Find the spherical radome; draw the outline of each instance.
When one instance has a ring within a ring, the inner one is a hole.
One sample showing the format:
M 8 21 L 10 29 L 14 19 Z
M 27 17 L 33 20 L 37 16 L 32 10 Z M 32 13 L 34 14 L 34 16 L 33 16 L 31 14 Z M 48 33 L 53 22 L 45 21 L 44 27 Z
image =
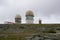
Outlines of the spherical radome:
M 14 17 L 16 18 L 20 18 L 22 17 L 18 14 Z
M 26 13 L 26 15 L 33 15 L 33 12 L 30 10 L 29 9 Z

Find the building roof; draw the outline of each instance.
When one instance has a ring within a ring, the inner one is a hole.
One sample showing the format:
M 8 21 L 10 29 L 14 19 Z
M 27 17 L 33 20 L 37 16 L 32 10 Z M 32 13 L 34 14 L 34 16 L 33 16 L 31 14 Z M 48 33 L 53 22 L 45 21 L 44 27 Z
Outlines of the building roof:
M 16 18 L 20 18 L 22 17 L 18 14 L 14 17 Z
M 26 13 L 26 15 L 30 15 L 33 16 L 34 15 L 32 11 L 30 10 L 29 9 Z

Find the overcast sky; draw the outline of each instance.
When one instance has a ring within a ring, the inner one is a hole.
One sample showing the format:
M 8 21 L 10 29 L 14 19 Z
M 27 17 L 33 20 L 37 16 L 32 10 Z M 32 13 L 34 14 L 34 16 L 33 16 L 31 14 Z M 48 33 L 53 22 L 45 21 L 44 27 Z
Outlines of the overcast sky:
M 60 0 L 0 0 L 0 23 L 2 23 L 6 21 L 9 21 L 14 22 L 14 19 L 16 14 L 20 14 L 22 18 L 22 23 L 25 23 L 27 21 L 25 20 L 26 16 L 25 18 L 26 12 L 28 10 L 32 10 L 34 13 L 35 18 L 34 16 L 34 22 L 37 23 L 38 23 L 38 20 L 41 19 L 42 21 L 42 23 L 60 23 Z

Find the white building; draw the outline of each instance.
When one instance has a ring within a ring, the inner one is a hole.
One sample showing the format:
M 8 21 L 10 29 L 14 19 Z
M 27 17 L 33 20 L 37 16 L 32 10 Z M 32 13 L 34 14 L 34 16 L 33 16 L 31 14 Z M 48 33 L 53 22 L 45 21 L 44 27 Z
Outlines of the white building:
M 30 10 L 29 9 L 26 13 L 26 24 L 33 24 L 34 20 L 34 17 L 33 19 L 34 15 L 33 12 Z

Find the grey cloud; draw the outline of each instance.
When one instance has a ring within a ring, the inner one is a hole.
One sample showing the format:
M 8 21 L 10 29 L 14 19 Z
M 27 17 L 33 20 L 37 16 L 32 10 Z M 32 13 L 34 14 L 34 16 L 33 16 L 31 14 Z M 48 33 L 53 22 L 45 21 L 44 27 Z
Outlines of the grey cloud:
M 22 1 L 21 0 L 3 0 L 2 1 L 0 0 L 0 21 L 3 21 L 3 22 L 7 20 L 9 20 L 9 21 L 14 21 L 14 18 L 16 14 L 20 14 L 22 16 L 22 22 L 25 22 L 26 20 L 25 19 L 26 18 L 25 15 L 26 13 L 25 13 L 27 10 L 32 10 L 34 12 L 35 18 L 34 19 L 35 19 L 35 21 L 33 22 L 38 23 L 38 21 L 40 18 L 43 20 L 43 23 L 53 23 L 54 22 L 55 23 L 55 22 L 57 23 L 60 22 L 60 0 L 29 0 L 29 1 L 28 0 L 22 0 Z M 27 3 L 26 1 L 28 1 Z M 34 22 L 37 21 L 37 22 Z M 37 20 L 36 20 L 37 19 Z

